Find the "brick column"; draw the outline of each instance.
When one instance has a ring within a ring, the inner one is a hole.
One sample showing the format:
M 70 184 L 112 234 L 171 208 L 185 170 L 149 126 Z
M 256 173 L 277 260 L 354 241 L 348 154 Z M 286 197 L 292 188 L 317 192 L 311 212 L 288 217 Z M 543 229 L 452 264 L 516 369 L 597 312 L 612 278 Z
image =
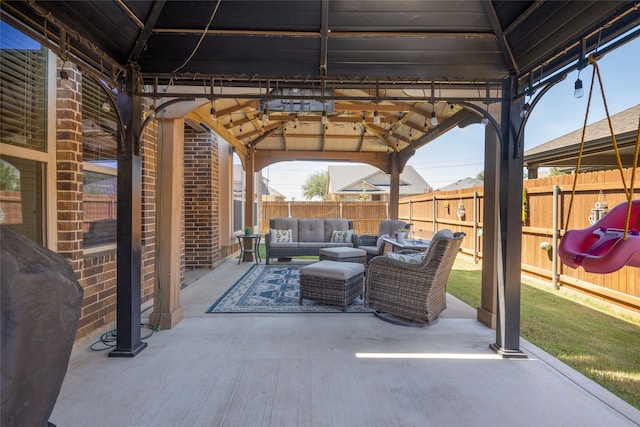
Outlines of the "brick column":
M 68 81 L 63 82 L 56 72 L 56 169 L 57 191 L 57 252 L 69 260 L 77 278 L 80 279 L 80 272 L 83 268 L 82 233 L 83 214 L 82 203 L 83 175 L 81 93 L 81 87 L 82 75 L 73 64 L 66 62 L 65 69 L 68 73 Z M 62 65 L 62 61 L 58 59 L 58 70 Z
M 208 269 L 214 268 L 220 261 L 219 188 L 218 157 L 218 145 L 217 136 L 212 133 L 200 133 L 185 127 L 184 149 L 185 233 L 185 260 L 187 269 L 203 268 Z

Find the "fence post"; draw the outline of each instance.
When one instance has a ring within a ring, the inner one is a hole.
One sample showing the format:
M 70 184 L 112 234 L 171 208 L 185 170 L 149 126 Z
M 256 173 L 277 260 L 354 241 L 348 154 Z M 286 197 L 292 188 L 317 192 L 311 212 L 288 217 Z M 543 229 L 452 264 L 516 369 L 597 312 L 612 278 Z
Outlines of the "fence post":
M 386 219 L 389 219 L 389 202 L 385 202 L 386 214 Z
M 432 233 L 435 234 L 436 232 L 436 217 L 437 213 L 436 198 L 435 193 L 433 197 L 432 210 Z
M 291 203 L 289 200 L 288 205 L 288 217 L 291 218 L 292 218 L 291 211 Z
M 478 250 L 477 246 L 478 241 L 477 230 L 477 213 L 478 209 L 477 205 L 478 195 L 477 191 L 474 191 L 473 196 L 473 255 L 474 263 L 478 264 Z
M 557 275 L 558 267 L 558 242 L 559 238 L 558 221 L 558 198 L 560 189 L 558 185 L 554 185 L 553 190 L 553 198 L 552 213 L 553 217 L 552 219 L 553 223 L 552 225 L 553 229 L 552 256 L 552 285 L 555 289 L 559 289 L 558 278 L 558 273 Z
M 344 203 L 340 202 L 339 207 L 340 214 L 340 218 L 343 218 L 343 204 Z

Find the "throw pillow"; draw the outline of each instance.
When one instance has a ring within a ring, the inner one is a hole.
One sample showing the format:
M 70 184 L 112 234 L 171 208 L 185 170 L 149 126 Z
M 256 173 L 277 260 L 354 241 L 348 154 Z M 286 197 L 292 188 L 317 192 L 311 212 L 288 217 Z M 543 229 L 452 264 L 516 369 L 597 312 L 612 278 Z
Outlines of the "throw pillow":
M 426 256 L 426 252 L 421 252 L 409 254 L 405 254 L 392 252 L 387 253 L 387 255 L 390 258 L 404 262 L 415 264 L 419 264 L 424 260 Z
M 338 230 L 334 230 L 332 233 L 331 239 L 330 241 L 334 243 L 350 243 L 352 238 L 353 230 L 348 230 L 342 231 Z
M 274 243 L 290 243 L 293 241 L 292 236 L 292 229 L 284 230 L 271 229 L 271 242 Z

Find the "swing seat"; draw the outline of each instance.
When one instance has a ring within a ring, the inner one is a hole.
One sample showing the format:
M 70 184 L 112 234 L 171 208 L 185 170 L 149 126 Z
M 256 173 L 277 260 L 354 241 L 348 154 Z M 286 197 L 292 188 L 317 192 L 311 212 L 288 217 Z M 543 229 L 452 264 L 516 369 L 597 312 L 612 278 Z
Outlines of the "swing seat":
M 567 231 L 561 240 L 558 249 L 558 254 L 564 264 L 572 268 L 577 268 L 581 266 L 588 272 L 604 274 L 614 272 L 625 266 L 640 267 L 640 200 L 633 200 L 631 206 L 630 227 L 627 234 L 627 240 L 623 239 L 627 213 L 628 203 L 624 202 L 615 207 L 601 219 L 590 227 L 584 229 Z

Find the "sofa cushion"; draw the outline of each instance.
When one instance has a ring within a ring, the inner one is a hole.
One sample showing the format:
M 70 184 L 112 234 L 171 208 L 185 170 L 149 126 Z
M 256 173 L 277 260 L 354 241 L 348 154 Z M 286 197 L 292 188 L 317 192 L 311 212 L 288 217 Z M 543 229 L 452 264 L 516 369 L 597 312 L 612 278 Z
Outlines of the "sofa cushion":
M 270 229 L 271 243 L 286 243 L 293 242 L 292 233 L 291 229 L 282 230 L 278 229 Z
M 324 220 L 324 235 L 322 241 L 327 242 L 331 242 L 332 232 L 336 230 L 340 231 L 344 231 L 349 230 L 349 220 L 342 218 L 328 218 Z
M 298 247 L 298 243 L 294 242 L 290 242 L 274 243 L 273 242 L 269 244 L 271 248 L 296 248 Z
M 299 242 L 298 245 L 298 247 L 305 248 L 324 248 L 326 244 L 327 243 L 321 242 Z
M 298 242 L 325 242 L 324 237 L 324 220 L 319 218 L 307 218 L 303 219 L 298 219 Z
M 269 227 L 272 229 L 284 230 L 291 229 L 292 231 L 292 240 L 295 242 L 299 241 L 298 230 L 298 219 L 292 218 L 278 217 L 280 218 L 274 218 L 269 221 Z

